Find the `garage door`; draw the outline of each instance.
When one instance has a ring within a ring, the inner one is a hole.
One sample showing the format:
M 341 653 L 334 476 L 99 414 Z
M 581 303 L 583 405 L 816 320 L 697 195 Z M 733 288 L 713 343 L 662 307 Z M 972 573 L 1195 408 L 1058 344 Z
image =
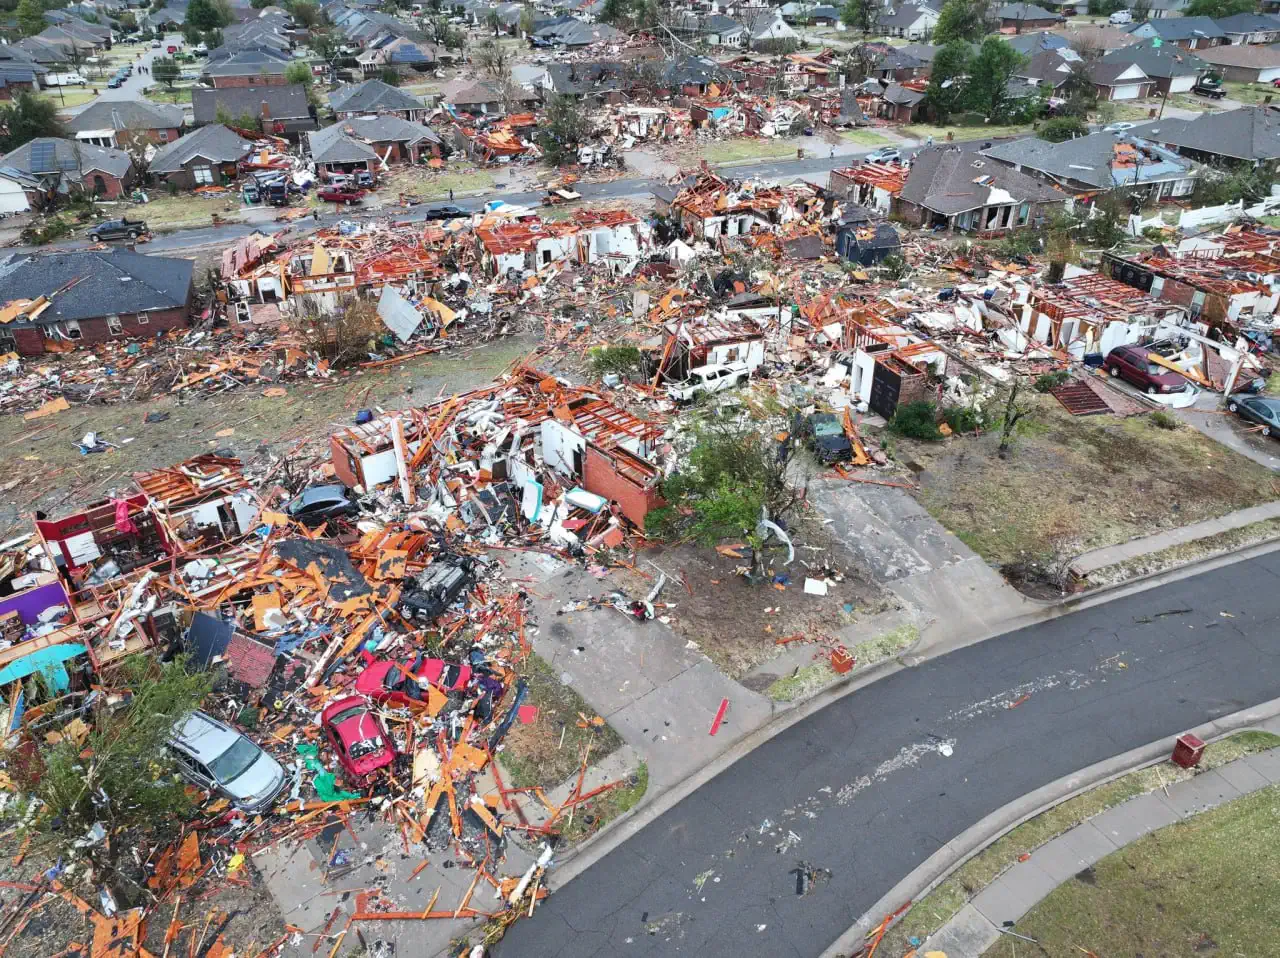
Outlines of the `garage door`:
M 1141 84 L 1134 84 L 1114 87 L 1113 100 L 1122 100 L 1135 99 L 1139 97 L 1141 90 Z
M 29 206 L 26 195 L 18 185 L 10 181 L 0 180 L 0 213 L 9 214 L 28 211 Z
M 1192 76 L 1179 77 L 1172 79 L 1170 87 L 1172 92 L 1176 93 L 1181 92 L 1189 92 L 1194 85 L 1196 78 L 1193 74 Z

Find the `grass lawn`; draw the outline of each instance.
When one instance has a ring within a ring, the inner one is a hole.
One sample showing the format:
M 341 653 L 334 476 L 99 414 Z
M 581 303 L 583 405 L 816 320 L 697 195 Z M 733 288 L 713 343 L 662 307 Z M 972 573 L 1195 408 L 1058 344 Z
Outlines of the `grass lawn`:
M 424 166 L 401 168 L 383 181 L 380 190 L 385 202 L 392 202 L 394 194 L 402 192 L 416 195 L 425 199 L 447 198 L 450 190 L 458 194 L 492 189 L 496 181 L 492 172 L 465 164 L 455 164 L 438 171 Z
M 904 136 L 924 141 L 931 135 L 936 143 L 945 142 L 949 133 L 957 141 L 965 141 L 1022 135 L 1032 131 L 1031 124 L 1011 125 L 960 126 L 938 126 L 926 124 L 914 124 L 901 128 L 900 132 Z
M 1276 929 L 1280 926 L 1280 787 L 1272 786 L 1151 834 L 1105 858 L 1057 888 L 1017 922 L 1018 933 L 1038 940 L 1037 950 L 1020 940 L 1004 937 L 984 953 L 993 958 L 1011 958 L 1018 954 L 1063 955 L 1080 954 L 1176 956 L 1275 954 Z
M 592 835 L 614 819 L 636 806 L 647 790 L 649 776 L 647 765 L 642 763 L 626 784 L 587 801 L 577 808 L 570 822 L 567 816 L 559 824 L 562 828 L 562 838 L 571 843 L 578 842 Z
M 1159 108 L 1158 104 L 1154 106 L 1139 104 L 1111 103 L 1110 105 L 1113 109 L 1113 118 L 1106 121 L 1107 123 L 1119 121 L 1137 122 L 1152 119 L 1150 115 L 1153 108 L 1158 116 Z M 1097 122 L 1103 122 L 1100 115 Z
M 1222 83 L 1228 97 L 1248 105 L 1262 104 L 1269 97 L 1275 102 L 1280 96 L 1280 91 L 1269 83 L 1248 83 L 1229 81 Z
M 1136 771 L 1070 799 L 1017 827 L 964 864 L 924 898 L 918 901 L 886 937 L 880 952 L 886 955 L 903 955 L 908 950 L 910 937 L 924 938 L 942 926 L 970 900 L 1020 857 L 1084 821 L 1133 797 L 1191 777 L 1194 773 L 1167 762 Z M 1259 752 L 1280 745 L 1280 736 L 1248 730 L 1207 746 L 1201 769 L 1216 768 L 1244 755 Z M 1068 949 L 1063 951 L 1027 952 L 1023 954 L 1063 956 L 1073 953 Z
M 781 158 L 794 158 L 796 154 L 796 147 L 784 141 L 759 138 L 744 138 L 709 143 L 705 147 L 690 151 L 690 158 L 706 159 L 709 163 L 714 164 Z
M 96 99 L 97 95 L 93 92 L 92 84 L 80 87 L 55 88 L 37 93 L 37 97 L 52 103 L 58 108 L 79 106 L 90 102 Z
M 872 146 L 878 146 L 888 144 L 894 142 L 888 138 L 876 133 L 866 130 L 852 130 L 841 133 L 842 138 L 861 145 Z
M 1181 526 L 1274 499 L 1274 474 L 1190 428 L 1159 429 L 1145 415 L 1122 419 L 1109 415 L 1073 417 L 1052 397 L 1033 393 L 1033 415 L 1024 433 L 1016 438 L 1009 459 L 997 457 L 998 433 L 934 443 L 892 438 L 895 457 L 919 473 L 921 504 L 986 560 L 998 564 L 1047 559 L 1058 553 L 1075 554 L 1167 528 Z
M 176 86 L 171 90 L 158 83 L 148 89 L 145 94 L 146 99 L 156 102 L 174 104 L 187 104 L 192 103 L 192 94 L 193 86 Z
M 243 208 L 238 189 L 214 196 L 181 193 L 170 195 L 162 189 L 146 190 L 151 202 L 141 206 L 129 206 L 126 216 L 143 218 L 154 232 L 188 226 L 210 226 L 212 214 L 216 212 L 227 219 Z
M 531 655 L 523 672 L 530 686 L 527 702 L 538 709 L 536 720 L 529 724 L 514 723 L 500 754 L 500 762 L 508 774 L 507 786 L 555 788 L 578 771 L 586 742 L 592 742 L 588 761 L 595 763 L 621 746 L 623 740 L 609 724 L 581 728 L 579 713 L 590 719 L 596 714 L 574 689 L 562 683 L 553 667 L 539 656 Z

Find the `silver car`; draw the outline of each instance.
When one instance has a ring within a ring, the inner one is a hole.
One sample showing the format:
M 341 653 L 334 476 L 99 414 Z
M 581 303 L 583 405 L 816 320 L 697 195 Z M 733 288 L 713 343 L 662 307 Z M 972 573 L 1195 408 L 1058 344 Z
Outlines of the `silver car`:
M 222 794 L 244 811 L 257 812 L 268 809 L 285 784 L 285 772 L 274 759 L 241 733 L 200 711 L 196 711 L 176 725 L 169 741 L 179 772 L 190 782 L 209 791 Z

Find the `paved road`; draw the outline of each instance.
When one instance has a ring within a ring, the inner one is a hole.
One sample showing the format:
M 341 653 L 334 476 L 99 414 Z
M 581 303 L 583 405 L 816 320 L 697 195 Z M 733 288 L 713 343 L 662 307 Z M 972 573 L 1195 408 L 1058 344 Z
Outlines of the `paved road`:
M 531 919 L 518 921 L 495 952 L 501 958 L 569 958 L 697 955 L 701 958 L 816 957 L 908 872 L 967 827 L 1017 797 L 1093 763 L 1220 716 L 1279 696 L 1280 552 L 1002 636 L 893 675 L 845 698 L 777 736 L 692 794 L 548 899 Z M 796 868 L 801 860 L 832 874 L 802 898 L 796 891 Z
M 87 64 L 82 67 L 81 72 L 90 79 L 89 86 L 101 90 L 97 100 L 71 107 L 60 107 L 59 112 L 68 116 L 75 116 L 97 101 L 113 101 L 136 100 L 142 98 L 144 90 L 156 83 L 151 76 L 141 74 L 138 69 L 139 64 L 149 66 L 155 57 L 164 55 L 164 48 L 158 50 L 148 47 L 141 59 L 134 61 L 135 69 L 122 86 L 114 89 L 108 88 L 106 84 L 110 76 L 95 69 L 93 65 Z M 180 34 L 167 35 L 163 42 L 166 47 L 171 44 L 177 45 L 184 42 Z

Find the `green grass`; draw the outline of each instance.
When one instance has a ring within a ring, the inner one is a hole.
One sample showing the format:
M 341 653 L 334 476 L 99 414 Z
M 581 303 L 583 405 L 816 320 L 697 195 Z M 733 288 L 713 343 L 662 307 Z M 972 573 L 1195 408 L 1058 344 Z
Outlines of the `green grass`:
M 145 98 L 156 102 L 176 104 L 186 104 L 192 102 L 192 86 L 175 87 L 171 90 L 160 84 L 155 84 L 146 91 Z
M 1280 99 L 1280 90 L 1267 83 L 1247 83 L 1231 81 L 1223 82 L 1223 87 L 1227 92 L 1227 96 L 1246 105 L 1255 105 L 1263 103 L 1270 97 L 1273 103 Z
M 1018 922 L 1017 933 L 1036 939 L 1037 947 L 1004 936 L 984 954 L 996 958 L 1015 958 L 1016 954 L 1066 955 L 1090 952 L 1103 955 L 1222 956 L 1275 954 L 1276 929 L 1280 926 L 1280 815 L 1276 815 L 1280 787 L 1272 786 L 1146 836 L 1101 860 L 1091 869 L 1060 885 Z
M 132 207 L 129 215 L 144 218 L 152 231 L 161 231 L 193 226 L 206 226 L 210 224 L 213 212 L 228 219 L 235 215 L 242 207 L 239 189 L 232 183 L 228 193 L 209 196 L 181 192 L 175 195 L 169 195 L 163 186 L 146 190 L 150 201 L 141 207 Z
M 870 146 L 878 146 L 894 142 L 889 138 L 873 132 L 865 130 L 851 130 L 841 133 L 842 138 L 858 144 Z
M 427 199 L 447 198 L 450 190 L 462 194 L 492 189 L 496 181 L 493 173 L 487 170 L 456 164 L 439 171 L 423 166 L 402 168 L 393 173 L 385 182 L 383 190 L 385 194 L 384 200 L 389 201 L 395 194 L 403 192 Z
M 571 822 L 567 818 L 561 821 L 564 826 L 561 835 L 567 842 L 574 843 L 580 841 L 600 830 L 610 822 L 635 807 L 646 793 L 649 782 L 648 765 L 642 762 L 632 776 L 634 782 L 611 790 L 578 806 Z
M 837 674 L 828 661 L 824 660 L 798 670 L 792 675 L 774 681 L 766 690 L 765 694 L 776 701 L 788 702 L 807 697 L 818 691 L 836 678 Z M 919 639 L 919 631 L 914 625 L 905 624 L 876 637 L 855 645 L 850 652 L 855 661 L 855 669 L 860 669 L 891 657 L 914 644 Z
M 1098 587 L 1116 584 L 1141 575 L 1147 575 L 1175 568 L 1210 557 L 1240 550 L 1263 541 L 1280 537 L 1280 517 L 1255 522 L 1245 526 L 1201 538 L 1093 571 L 1089 576 L 1090 584 Z
M 748 138 L 713 142 L 696 151 L 696 155 L 712 164 L 719 164 L 779 158 L 794 158 L 796 154 L 796 147 L 780 140 Z
M 945 142 L 949 133 L 957 141 L 967 141 L 1021 135 L 1031 132 L 1031 124 L 1011 125 L 958 126 L 941 126 L 926 124 L 912 124 L 901 128 L 900 134 L 924 142 L 929 136 L 933 136 L 935 144 Z
M 1192 777 L 1195 773 L 1167 762 L 1136 771 L 1074 797 L 1015 828 L 964 864 L 926 896 L 915 904 L 891 931 L 882 945 L 884 955 L 902 955 L 908 950 L 910 937 L 924 938 L 939 929 L 971 899 L 1024 854 L 1028 853 L 1069 829 L 1131 798 Z M 1211 744 L 1206 749 L 1200 769 L 1207 770 L 1221 766 L 1242 756 L 1280 746 L 1280 736 L 1260 731 L 1245 731 Z M 1038 954 L 1067 955 L 1071 950 L 1042 952 Z
M 54 88 L 42 91 L 36 94 L 39 99 L 47 100 L 59 108 L 80 106 L 96 99 L 97 95 L 92 92 L 93 84 L 88 84 L 83 87 Z

